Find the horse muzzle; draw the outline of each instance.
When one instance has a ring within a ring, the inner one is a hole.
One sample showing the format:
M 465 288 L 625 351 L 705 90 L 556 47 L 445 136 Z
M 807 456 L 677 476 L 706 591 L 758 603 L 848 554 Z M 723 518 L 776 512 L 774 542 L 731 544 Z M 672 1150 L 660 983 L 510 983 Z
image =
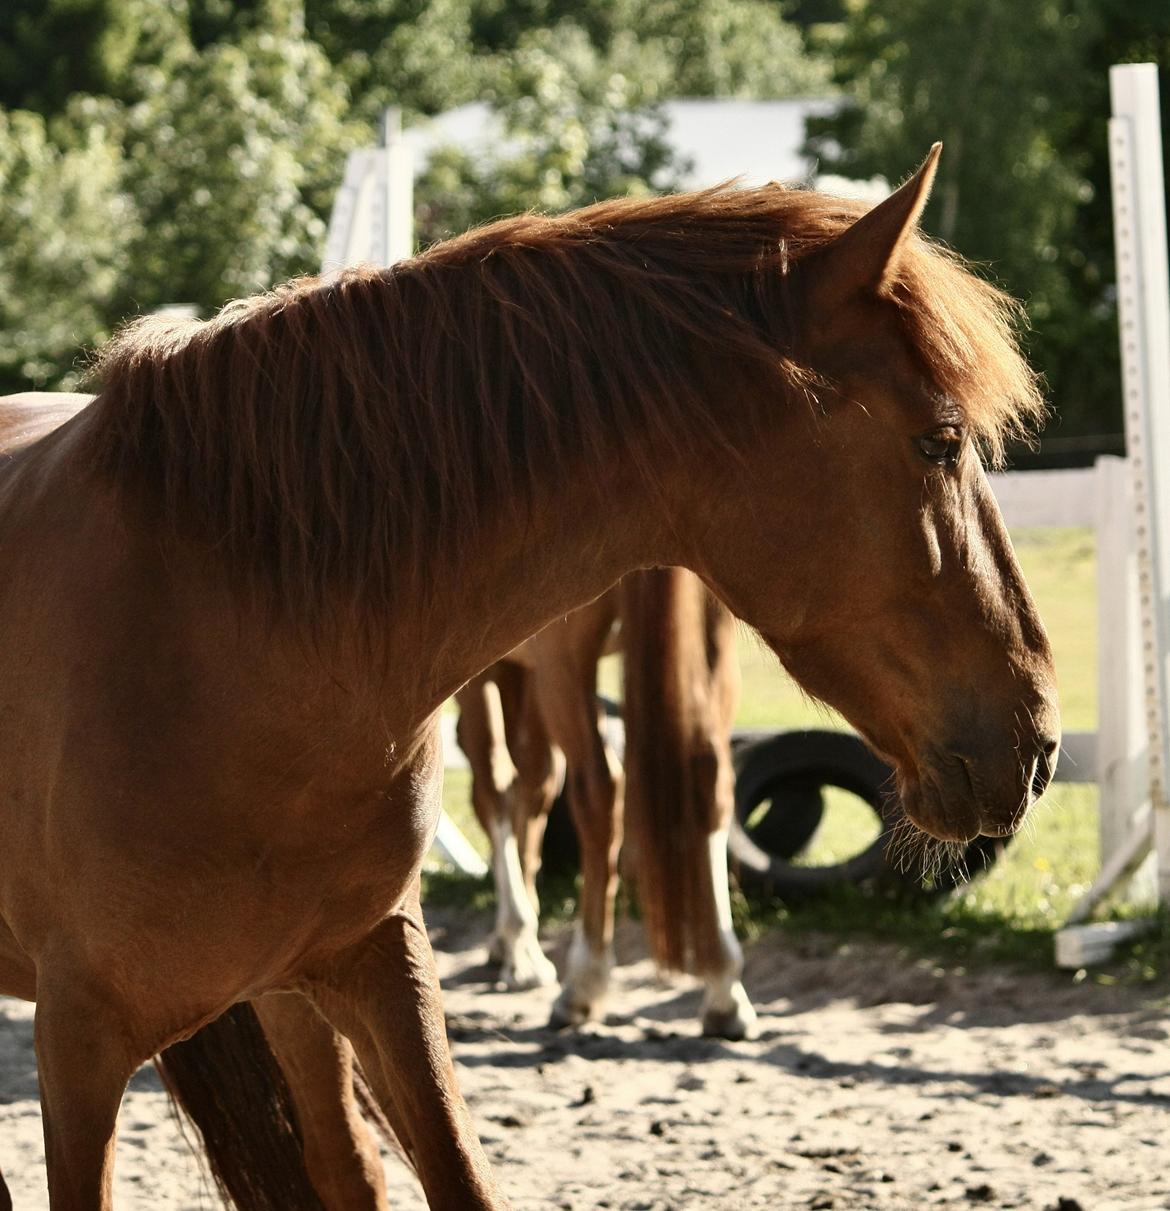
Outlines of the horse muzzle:
M 926 752 L 915 770 L 899 778 L 903 807 L 908 817 L 925 832 L 940 840 L 967 843 L 979 836 L 1004 837 L 1014 834 L 1021 826 L 1032 803 L 1042 795 L 1053 778 L 1059 748 L 1058 735 L 1042 734 L 984 751 L 971 744 L 970 739 Z

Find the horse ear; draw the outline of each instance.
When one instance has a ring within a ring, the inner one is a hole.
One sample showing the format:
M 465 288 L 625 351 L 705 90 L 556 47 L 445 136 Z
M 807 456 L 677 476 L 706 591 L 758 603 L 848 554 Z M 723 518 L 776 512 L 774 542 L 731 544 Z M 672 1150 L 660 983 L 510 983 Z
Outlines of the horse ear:
M 862 216 L 809 261 L 810 285 L 815 307 L 829 309 L 862 292 L 879 292 L 896 274 L 899 255 L 928 200 L 942 146 L 941 142 L 935 142 L 919 170 L 887 198 Z

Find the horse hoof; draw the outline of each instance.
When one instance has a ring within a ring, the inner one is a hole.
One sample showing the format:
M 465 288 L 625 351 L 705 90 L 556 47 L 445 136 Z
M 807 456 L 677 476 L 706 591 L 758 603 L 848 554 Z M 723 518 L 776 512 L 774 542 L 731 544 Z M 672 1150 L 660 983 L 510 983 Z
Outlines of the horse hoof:
M 511 962 L 505 962 L 502 967 L 500 979 L 508 990 L 519 991 L 556 985 L 557 976 L 555 967 L 537 947 L 536 953 L 514 955 Z
M 704 1037 L 720 1038 L 730 1041 L 742 1041 L 756 1037 L 758 1029 L 757 1016 L 749 1001 L 743 1004 L 736 1004 L 726 1009 L 708 1009 L 702 1016 L 702 1033 Z
M 549 1028 L 557 1030 L 581 1027 L 594 1016 L 592 1007 L 575 1000 L 563 993 L 554 1002 L 550 1012 Z

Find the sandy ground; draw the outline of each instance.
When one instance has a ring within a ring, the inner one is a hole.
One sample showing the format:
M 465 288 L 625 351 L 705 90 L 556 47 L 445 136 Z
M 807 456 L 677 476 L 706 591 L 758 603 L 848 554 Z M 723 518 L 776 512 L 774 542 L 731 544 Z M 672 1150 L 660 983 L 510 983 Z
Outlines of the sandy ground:
M 482 960 L 487 921 L 441 910 L 430 915 L 446 991 L 449 1027 L 465 1090 L 504 1187 L 518 1210 L 610 1208 L 637 1211 L 700 1208 L 918 1209 L 980 1206 L 1060 1211 L 1170 1208 L 1170 1038 L 1164 1010 L 1143 992 L 1070 983 L 1068 977 L 997 970 L 944 971 L 871 943 L 844 948 L 824 940 L 768 938 L 751 950 L 745 981 L 761 1013 L 761 1035 L 750 1043 L 729 1044 L 697 1038 L 697 996 L 684 985 L 664 985 L 637 955 L 637 933 L 622 929 L 616 985 L 606 1021 L 575 1037 L 545 1030 L 548 994 L 496 992 Z M 170 1115 L 153 1071 L 138 1074 L 122 1108 L 116 1188 L 119 1206 L 190 1211 L 217 1206 Z M 46 1208 L 30 1006 L 0 999 L 0 1159 L 18 1211 Z M 394 1207 L 424 1206 L 411 1176 L 387 1162 Z

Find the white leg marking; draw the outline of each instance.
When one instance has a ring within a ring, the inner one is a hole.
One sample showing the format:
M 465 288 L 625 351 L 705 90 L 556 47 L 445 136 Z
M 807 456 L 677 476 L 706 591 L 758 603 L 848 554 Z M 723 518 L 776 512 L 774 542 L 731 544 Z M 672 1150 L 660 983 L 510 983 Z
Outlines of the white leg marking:
M 721 828 L 708 836 L 710 865 L 716 917 L 721 939 L 724 958 L 722 969 L 706 975 L 702 1013 L 703 1033 L 734 1039 L 747 1038 L 755 1032 L 757 1015 L 740 980 L 743 966 L 743 952 L 733 930 L 727 867 L 727 844 L 728 830 Z
M 589 946 L 580 922 L 577 922 L 570 947 L 561 992 L 554 1004 L 551 1015 L 552 1024 L 558 1026 L 575 1026 L 598 1016 L 608 988 L 613 959 L 612 946 L 596 951 Z
M 494 948 L 501 964 L 500 978 L 503 985 L 515 989 L 556 984 L 555 968 L 540 948 L 537 916 L 525 889 L 517 842 L 509 819 L 494 821 L 492 831 L 493 864 L 497 899 L 496 930 Z

